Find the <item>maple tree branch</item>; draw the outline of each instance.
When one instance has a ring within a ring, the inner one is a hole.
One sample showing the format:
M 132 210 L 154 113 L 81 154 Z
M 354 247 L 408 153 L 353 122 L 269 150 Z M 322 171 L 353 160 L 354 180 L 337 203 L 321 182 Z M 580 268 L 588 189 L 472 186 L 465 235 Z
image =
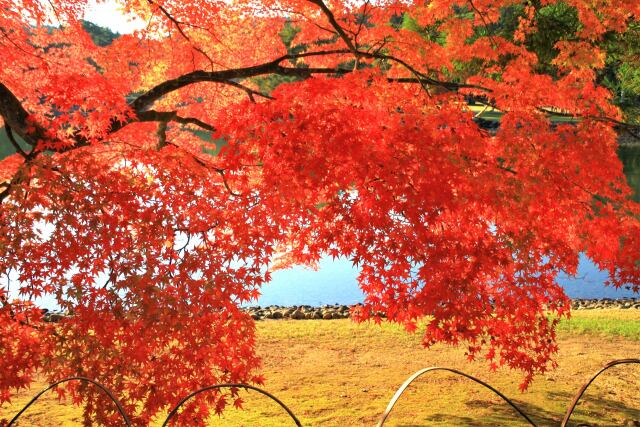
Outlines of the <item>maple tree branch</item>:
M 367 10 L 370 5 L 370 0 L 366 0 L 364 5 L 363 7 L 362 16 L 360 17 L 360 21 L 358 25 L 358 29 L 355 31 L 354 36 L 354 42 L 357 47 L 358 44 L 357 39 L 360 33 L 361 32 L 367 17 Z
M 175 25 L 178 31 L 184 39 L 190 42 L 191 42 L 190 38 L 185 34 L 181 27 L 182 23 L 176 19 L 170 14 L 166 8 L 160 4 L 158 4 L 152 0 L 147 0 L 147 1 L 150 5 L 155 6 Z
M 24 140 L 34 147 L 38 139 L 42 139 L 42 135 L 44 134 L 44 130 L 36 127 L 35 132 L 27 132 L 27 124 L 29 114 L 23 106 L 19 99 L 4 84 L 0 82 L 0 113 L 6 125 L 10 127 Z
M 475 5 L 472 0 L 468 0 L 468 2 L 472 8 L 478 15 L 481 19 L 487 31 L 488 36 L 491 43 L 495 50 L 496 48 L 497 50 L 497 44 L 494 39 L 492 35 L 490 34 L 489 25 L 485 17 Z
M 357 49 L 352 40 L 348 36 L 345 32 L 343 28 L 339 25 L 334 15 L 324 2 L 323 0 L 307 0 L 310 2 L 318 6 L 322 11 L 327 18 L 332 27 L 334 28 L 340 37 L 345 43 L 352 53 L 357 53 Z
M 202 159 L 193 153 L 189 153 L 194 161 L 201 166 L 205 168 L 210 169 L 214 171 L 219 174 L 222 179 L 222 183 L 229 194 L 236 197 L 241 197 L 242 194 L 233 191 L 230 187 L 226 178 L 224 169 L 214 166 L 206 162 Z M 176 144 L 172 142 L 166 142 L 165 146 L 166 145 L 170 145 L 179 149 L 184 150 L 183 148 Z
M 298 11 L 293 10 L 279 7 L 270 7 L 267 9 L 262 9 L 264 10 L 281 12 L 285 13 L 289 15 L 298 15 L 302 17 L 306 20 L 305 22 L 310 24 L 314 26 L 335 36 L 339 35 L 333 30 L 320 25 L 303 13 Z M 296 20 L 289 18 L 291 23 L 296 23 L 303 20 Z
M 599 116 L 588 115 L 584 115 L 576 114 L 564 111 L 556 111 L 556 110 L 543 107 L 538 107 L 537 110 L 546 114 L 564 117 L 579 119 L 579 118 L 611 123 L 617 125 L 627 127 L 638 127 L 632 124 L 620 121 L 612 118 Z
M 273 100 L 274 98 L 272 96 L 250 88 L 239 83 L 231 80 L 225 83 L 229 85 L 236 87 L 245 91 L 253 103 L 254 101 L 255 103 L 254 95 L 255 95 L 268 99 Z
M 173 121 L 183 124 L 192 124 L 211 132 L 215 132 L 215 127 L 207 123 L 196 118 L 190 117 L 186 117 L 176 116 Z
M 130 105 L 134 110 L 139 112 L 143 111 L 153 103 L 167 94 L 184 87 L 195 83 L 204 82 L 214 82 L 233 85 L 232 80 L 248 78 L 268 74 L 277 74 L 293 76 L 306 77 L 314 73 L 335 73 L 336 69 L 317 69 L 289 68 L 278 65 L 283 59 L 288 59 L 292 55 L 287 55 L 270 62 L 254 66 L 232 69 L 208 72 L 200 70 L 185 74 L 174 79 L 168 80 L 158 85 L 136 98 Z
M 43 61 L 45 61 L 45 59 L 38 55 L 34 53 L 29 51 L 17 44 L 17 42 L 11 38 L 7 32 L 4 28 L 0 27 L 0 32 L 1 32 L 4 39 L 8 40 L 10 44 L 14 46 L 17 49 L 27 55 L 32 56 Z
M 555 111 L 555 110 L 543 107 L 538 107 L 537 110 L 546 114 L 577 119 L 593 120 L 600 122 L 610 123 L 624 130 L 636 139 L 640 139 L 640 135 L 635 132 L 640 131 L 640 125 L 625 122 L 612 118 L 600 116 L 586 115 L 582 115 L 561 111 Z
M 166 133 L 167 129 L 168 121 L 160 121 L 159 120 L 157 133 L 158 137 L 158 142 L 157 149 L 158 151 L 165 147 L 167 143 L 167 137 Z
M 168 112 L 152 110 L 148 110 L 138 114 L 138 120 L 141 122 L 150 122 L 154 121 L 165 122 L 173 121 L 182 124 L 191 124 L 212 132 L 216 129 L 211 125 L 199 119 L 191 117 L 183 117 L 178 115 L 177 111 L 168 111 Z
M 187 35 L 182 28 L 183 23 L 174 18 L 168 11 L 165 7 L 161 5 L 156 3 L 152 0 L 147 0 L 148 3 L 152 5 L 157 7 L 175 26 L 182 37 L 192 45 L 192 48 L 201 54 L 210 62 L 210 63 L 213 70 L 214 63 L 213 59 L 202 49 L 194 44 L 194 43 Z
M 4 182 L 0 184 L 5 189 L 1 192 L 0 193 L 0 204 L 8 197 L 11 190 L 12 186 L 10 182 Z
M 202 70 L 197 70 L 163 82 L 150 89 L 133 100 L 130 105 L 136 112 L 142 112 L 155 102 L 167 94 L 192 84 L 203 82 L 215 82 L 224 84 L 237 85 L 236 80 L 270 74 L 275 74 L 307 78 L 315 74 L 343 74 L 353 72 L 353 69 L 333 68 L 298 68 L 284 67 L 280 65 L 282 61 L 314 56 L 321 56 L 352 53 L 350 50 L 338 49 L 334 50 L 307 52 L 299 54 L 289 54 L 279 57 L 272 61 L 257 65 L 247 67 L 206 72 Z M 418 77 L 399 79 L 387 79 L 391 81 L 396 81 L 406 83 L 413 83 L 428 84 L 442 87 L 448 90 L 455 90 L 463 88 L 471 88 L 491 92 L 488 88 L 476 85 L 442 81 L 431 78 L 418 71 L 406 62 L 394 56 L 362 51 L 356 51 L 357 55 L 365 58 L 386 60 L 394 62 L 404 67 Z
M 635 139 L 640 139 L 640 129 L 640 125 L 635 124 L 622 121 L 608 117 L 588 115 L 582 115 L 564 111 L 554 110 L 553 108 L 545 107 L 536 107 L 535 109 L 539 112 L 553 116 L 563 117 L 577 119 L 591 120 L 605 123 L 609 123 L 626 132 Z M 504 113 L 509 112 L 506 110 L 501 110 L 493 103 L 476 99 L 475 102 L 484 106 L 493 108 Z
M 276 59 L 274 62 L 276 61 L 279 63 L 285 60 L 292 59 L 290 60 L 297 59 L 308 57 L 319 56 L 324 56 L 338 54 L 349 54 L 352 52 L 347 49 L 335 49 L 331 50 L 315 51 L 296 53 L 298 54 L 290 54 L 284 55 Z
M 444 82 L 435 80 L 425 76 L 424 77 L 394 78 L 389 78 L 386 80 L 390 82 L 405 83 L 422 83 L 441 87 L 447 90 L 452 91 L 468 88 L 469 89 L 476 89 L 483 90 L 489 92 L 493 90 L 472 84 L 466 84 L 450 82 Z
M 16 140 L 11 129 L 11 126 L 7 124 L 6 126 L 5 124 L 5 131 L 10 142 L 16 150 L 16 152 L 26 159 L 30 156 L 20 147 L 20 146 Z
M 232 195 L 238 197 L 242 196 L 241 194 L 233 191 L 230 187 L 226 179 L 226 177 L 224 173 L 224 169 L 216 168 L 215 171 L 221 176 L 223 184 L 226 190 Z
M 331 68 L 305 68 L 285 67 L 279 64 L 283 61 L 316 56 L 348 54 L 352 51 L 345 49 L 335 49 L 283 55 L 269 62 L 249 67 L 206 72 L 198 70 L 161 83 L 136 98 L 130 104 L 140 120 L 145 121 L 167 119 L 162 117 L 153 119 L 143 114 L 155 102 L 167 94 L 186 86 L 201 82 L 214 82 L 230 85 L 246 91 L 250 97 L 257 95 L 270 99 L 269 95 L 256 91 L 241 84 L 237 80 L 269 74 L 274 74 L 307 78 L 315 74 L 333 74 L 338 75 L 353 72 L 353 69 Z M 30 145 L 35 146 L 38 141 L 48 139 L 45 129 L 36 124 L 28 124 L 28 113 L 17 98 L 4 84 L 0 83 L 0 114 L 8 126 Z M 404 61 L 393 56 L 361 51 L 357 51 L 357 55 L 368 58 L 392 61 L 409 70 L 416 77 L 410 78 L 388 78 L 390 82 L 429 84 L 443 87 L 448 90 L 456 90 L 462 88 L 472 88 L 490 92 L 491 90 L 480 86 L 435 80 L 421 73 Z M 213 126 L 194 118 L 182 118 L 168 111 L 174 121 L 185 124 L 193 124 L 213 132 Z M 57 150 L 60 154 L 89 145 L 89 141 L 76 134 L 76 144 Z M 108 134 L 116 132 L 136 120 L 121 121 L 113 118 Z M 35 157 L 38 153 L 34 150 L 29 156 Z
M 167 145 L 167 138 L 166 134 L 168 123 L 172 121 L 183 124 L 192 124 L 214 133 L 215 128 L 209 124 L 196 118 L 190 117 L 182 117 L 178 115 L 177 111 L 171 111 L 165 112 L 161 111 L 149 110 L 138 114 L 138 119 L 142 122 L 150 122 L 155 121 L 159 122 L 157 133 L 159 139 L 157 148 L 159 150 Z

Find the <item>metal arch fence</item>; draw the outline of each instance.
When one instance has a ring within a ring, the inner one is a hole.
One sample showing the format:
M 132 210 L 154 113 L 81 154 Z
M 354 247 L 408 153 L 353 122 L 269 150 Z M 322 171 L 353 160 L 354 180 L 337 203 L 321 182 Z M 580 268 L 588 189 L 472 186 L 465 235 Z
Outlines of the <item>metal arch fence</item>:
M 7 426 L 12 427 L 22 414 L 45 393 L 63 383 L 73 381 L 78 381 L 92 384 L 103 391 L 116 406 L 125 423 L 125 426 L 130 427 L 131 423 L 121 403 L 120 402 L 107 387 L 96 381 L 85 377 L 71 377 L 60 380 L 53 383 L 48 386 L 33 397 L 12 419 Z
M 172 409 L 162 425 L 162 427 L 166 427 L 172 417 L 176 415 L 180 407 L 190 399 L 198 394 L 214 389 L 227 388 L 242 388 L 256 391 L 266 396 L 275 402 L 286 411 L 297 427 L 302 427 L 301 423 L 291 410 L 281 401 L 278 398 L 266 391 L 254 386 L 243 384 L 221 384 L 219 385 L 215 385 L 202 388 L 190 394 L 184 398 Z
M 446 371 L 469 379 L 485 387 L 498 396 L 512 407 L 523 418 L 532 426 L 536 427 L 536 424 L 516 405 L 508 398 L 492 386 L 475 377 L 460 371 L 453 369 L 441 367 L 430 367 L 418 371 L 409 377 L 399 388 L 391 400 L 376 427 L 382 427 L 390 414 L 396 403 L 412 382 L 421 376 L 427 373 L 437 371 Z
M 572 404 L 568 409 L 565 415 L 561 424 L 561 427 L 566 427 L 568 423 L 570 418 L 574 411 L 579 401 L 590 385 L 594 382 L 597 377 L 607 370 L 615 366 L 625 364 L 640 364 L 640 359 L 622 359 L 618 360 L 615 360 L 607 364 L 595 374 L 592 376 L 588 382 L 584 384 L 574 398 Z
M 489 384 L 473 376 L 454 369 L 442 367 L 432 367 L 418 370 L 402 384 L 391 399 L 385 411 L 378 422 L 377 427 L 383 427 L 391 412 L 397 402 L 406 390 L 418 377 L 434 371 L 445 371 L 471 380 L 481 385 L 500 397 L 504 401 L 510 405 L 520 417 L 527 421 L 532 427 L 537 427 L 536 423 L 510 399 Z M 202 388 L 191 393 L 184 398 L 172 408 L 162 425 L 164 427 L 168 426 L 171 419 L 178 415 L 179 409 L 189 400 L 197 395 L 214 389 L 231 388 L 238 388 L 255 391 L 269 398 L 278 404 L 288 415 L 294 424 L 298 427 L 302 427 L 301 423 L 292 411 L 280 400 L 272 394 L 260 388 L 246 384 L 219 384 Z M 85 377 L 70 377 L 58 381 L 51 384 L 37 394 L 12 418 L 7 427 L 14 426 L 22 414 L 45 393 L 63 383 L 71 381 L 79 381 L 91 384 L 103 391 L 116 406 L 119 413 L 122 417 L 125 426 L 131 427 L 131 422 L 121 403 L 108 388 L 96 381 Z M 566 427 L 578 403 L 586 391 L 597 378 L 607 370 L 618 365 L 633 364 L 640 364 L 640 359 L 620 359 L 608 363 L 595 374 L 583 385 L 575 396 L 559 427 Z

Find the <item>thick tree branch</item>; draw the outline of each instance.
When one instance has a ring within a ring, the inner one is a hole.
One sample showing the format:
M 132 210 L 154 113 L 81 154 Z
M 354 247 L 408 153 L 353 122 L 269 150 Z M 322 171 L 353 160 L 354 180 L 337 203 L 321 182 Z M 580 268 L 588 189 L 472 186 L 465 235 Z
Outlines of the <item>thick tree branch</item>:
M 191 124 L 212 132 L 216 129 L 211 125 L 199 119 L 190 117 L 182 117 L 178 115 L 177 111 L 171 111 L 165 112 L 161 111 L 149 110 L 138 114 L 138 120 L 142 122 L 168 122 L 173 121 L 182 124 Z
M 157 129 L 158 140 L 157 149 L 160 150 L 166 146 L 167 142 L 167 136 L 166 134 L 168 121 L 160 121 L 158 124 L 158 131 Z
M 0 188 L 4 188 L 3 189 L 0 193 L 0 204 L 8 197 L 11 190 L 11 184 L 6 182 L 4 182 L 0 184 Z
M 215 127 L 207 123 L 196 118 L 188 117 L 184 117 L 176 116 L 173 121 L 183 124 L 190 124 L 195 125 L 199 127 L 208 131 L 213 132 L 215 131 Z
M 236 80 L 270 74 L 275 74 L 307 78 L 315 74 L 343 74 L 353 72 L 353 69 L 331 68 L 296 68 L 284 67 L 280 65 L 282 61 L 307 57 L 347 54 L 352 52 L 348 50 L 339 49 L 333 50 L 284 55 L 272 61 L 255 66 L 209 72 L 198 70 L 161 83 L 138 97 L 130 105 L 137 112 L 143 111 L 162 97 L 172 92 L 192 84 L 202 82 L 216 82 L 226 84 L 234 84 Z M 462 88 L 471 88 L 491 92 L 490 89 L 475 85 L 463 84 L 452 82 L 440 81 L 429 77 L 419 72 L 405 61 L 393 56 L 362 51 L 356 51 L 357 55 L 365 58 L 385 60 L 397 63 L 414 74 L 415 78 L 407 79 L 392 79 L 388 80 L 406 83 L 413 83 L 428 84 L 442 87 L 448 90 L 456 90 Z
M 5 125 L 5 131 L 10 142 L 16 150 L 16 152 L 26 159 L 28 158 L 28 156 L 26 152 L 24 152 L 24 151 L 16 140 L 14 136 L 11 128 L 9 125 Z
M 170 121 L 198 126 L 213 132 L 213 126 L 194 118 L 182 118 L 171 112 L 162 113 L 156 112 L 145 115 L 152 104 L 166 95 L 189 85 L 202 82 L 213 82 L 230 85 L 245 91 L 251 96 L 256 95 L 268 98 L 270 96 L 242 85 L 238 80 L 264 75 L 274 74 L 304 78 L 322 74 L 333 74 L 338 75 L 353 72 L 353 69 L 331 68 L 308 68 L 286 67 L 279 64 L 286 60 L 293 60 L 307 57 L 349 54 L 353 51 L 346 49 L 333 49 L 335 50 L 316 51 L 284 55 L 266 63 L 248 67 L 215 71 L 198 70 L 161 83 L 141 95 L 129 104 L 136 115 L 125 122 L 113 118 L 108 133 L 114 133 L 133 122 L 166 120 L 167 115 L 171 115 Z M 35 146 L 40 141 L 48 139 L 45 128 L 28 122 L 29 114 L 18 99 L 4 84 L 0 83 L 0 114 L 8 126 L 30 145 Z M 414 78 L 388 78 L 389 82 L 415 83 L 439 86 L 449 90 L 456 90 L 462 88 L 472 88 L 489 92 L 489 89 L 478 86 L 436 80 L 427 76 L 399 58 L 374 52 L 355 51 L 359 57 L 389 61 L 398 64 L 413 74 Z M 61 153 L 89 145 L 89 141 L 78 134 L 75 136 L 76 144 L 57 150 Z M 36 156 L 35 151 L 28 156 Z M 165 113 L 164 117 L 156 116 Z
M 30 145 L 35 146 L 38 140 L 43 138 L 44 130 L 36 128 L 35 132 L 28 133 L 27 131 L 29 114 L 25 109 L 20 101 L 4 84 L 0 82 L 0 113 L 6 125 L 10 127 L 18 135 Z

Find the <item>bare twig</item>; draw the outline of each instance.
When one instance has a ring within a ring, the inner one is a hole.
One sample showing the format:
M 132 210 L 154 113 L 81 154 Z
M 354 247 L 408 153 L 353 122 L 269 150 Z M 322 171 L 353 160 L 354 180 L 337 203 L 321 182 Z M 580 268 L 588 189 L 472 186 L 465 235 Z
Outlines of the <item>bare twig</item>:
M 182 28 L 183 23 L 174 18 L 168 11 L 166 8 L 161 5 L 156 3 L 152 0 L 147 0 L 149 4 L 155 6 L 174 24 L 178 31 L 181 36 L 192 45 L 192 48 L 204 56 L 210 63 L 212 71 L 214 68 L 214 62 L 212 58 L 201 48 L 195 45 L 193 41 L 187 35 Z
M 237 82 L 230 80 L 224 83 L 238 88 L 244 90 L 253 102 L 255 102 L 254 95 L 256 95 L 264 98 L 273 100 L 274 98 L 271 96 L 262 92 L 252 89 Z
M 363 27 L 367 17 L 367 9 L 370 5 L 370 0 L 366 0 L 364 5 L 363 8 L 362 15 L 360 18 L 360 22 L 358 23 L 358 27 L 354 34 L 354 44 L 357 49 L 358 45 L 357 39 Z
M 478 14 L 482 21 L 484 25 L 488 35 L 490 41 L 495 50 L 496 48 L 497 50 L 497 44 L 494 39 L 490 32 L 489 24 L 488 23 L 484 16 L 480 11 L 475 5 L 472 0 L 468 0 L 468 2 L 474 11 Z
M 348 36 L 345 32 L 343 28 L 339 25 L 332 11 L 326 5 L 323 0 L 308 0 L 312 3 L 320 7 L 320 8 L 327 18 L 332 27 L 334 28 L 340 37 L 345 43 L 350 50 L 357 55 L 357 49 L 352 40 Z
M 224 169 L 216 168 L 216 172 L 221 176 L 223 184 L 226 190 L 232 195 L 238 197 L 242 196 L 241 194 L 233 191 L 230 187 L 227 181 L 224 173 Z

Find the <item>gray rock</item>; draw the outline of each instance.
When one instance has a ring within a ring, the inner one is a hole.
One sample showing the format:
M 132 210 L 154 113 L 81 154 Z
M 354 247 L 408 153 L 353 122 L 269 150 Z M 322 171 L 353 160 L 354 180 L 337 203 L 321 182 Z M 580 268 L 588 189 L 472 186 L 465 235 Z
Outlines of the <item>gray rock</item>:
M 306 317 L 305 313 L 304 313 L 299 309 L 298 309 L 291 313 L 290 318 L 298 320 L 305 319 Z
M 47 313 L 44 318 L 43 320 L 47 322 L 58 322 L 65 319 L 65 314 L 58 312 L 54 312 L 52 313 Z

